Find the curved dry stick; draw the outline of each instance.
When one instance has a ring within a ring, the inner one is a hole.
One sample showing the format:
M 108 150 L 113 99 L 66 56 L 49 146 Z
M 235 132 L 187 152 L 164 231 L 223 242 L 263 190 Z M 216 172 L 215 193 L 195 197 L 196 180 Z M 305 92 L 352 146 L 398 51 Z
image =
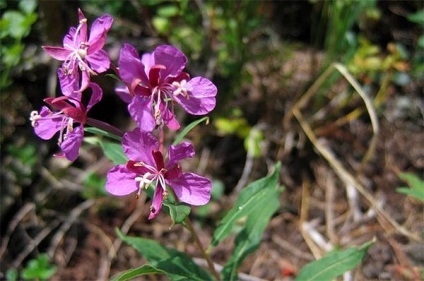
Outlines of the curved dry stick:
M 0 258 L 2 257 L 4 253 L 7 248 L 8 243 L 10 239 L 11 235 L 18 225 L 23 219 L 26 214 L 33 210 L 35 210 L 35 204 L 33 203 L 26 203 L 16 214 L 11 221 L 11 222 L 8 227 L 0 248 Z
M 302 115 L 298 109 L 295 108 L 292 110 L 294 115 L 297 119 L 305 133 L 314 146 L 318 151 L 327 161 L 341 180 L 347 185 L 352 185 L 367 199 L 370 204 L 370 208 L 374 209 L 380 216 L 377 216 L 377 218 L 382 217 L 398 230 L 402 234 L 408 237 L 413 240 L 418 241 L 422 240 L 416 235 L 410 232 L 400 225 L 394 220 L 379 205 L 370 193 L 357 181 L 355 179 L 343 166 L 334 156 L 331 152 L 318 141 L 315 135 L 309 125 L 305 121 Z M 384 226 L 384 223 L 381 224 Z
M 59 244 L 62 240 L 66 233 L 81 214 L 83 211 L 89 208 L 93 205 L 95 201 L 94 199 L 90 199 L 90 200 L 85 201 L 74 208 L 69 215 L 67 219 L 62 225 L 58 231 L 54 236 L 47 252 L 47 253 L 49 257 L 53 257 L 56 250 Z
M 115 257 L 118 251 L 122 244 L 122 240 L 120 238 L 116 238 L 110 247 L 108 252 L 106 256 L 102 257 L 100 263 L 100 267 L 99 267 L 97 280 L 107 280 L 109 277 L 111 264 Z M 127 234 L 131 227 L 138 219 L 142 215 L 143 211 L 142 205 L 146 202 L 147 197 L 146 193 L 142 193 L 139 199 L 137 207 L 125 221 L 122 225 L 120 230 L 123 235 Z
M 374 153 L 376 149 L 379 132 L 379 126 L 377 114 L 375 110 L 372 102 L 370 99 L 362 89 L 359 84 L 354 78 L 347 70 L 344 66 L 338 63 L 335 63 L 334 66 L 346 79 L 353 87 L 363 100 L 367 109 L 368 113 L 370 117 L 371 123 L 373 129 L 373 133 L 374 133 L 367 151 L 361 162 L 361 165 L 357 172 L 360 173 L 366 164 Z

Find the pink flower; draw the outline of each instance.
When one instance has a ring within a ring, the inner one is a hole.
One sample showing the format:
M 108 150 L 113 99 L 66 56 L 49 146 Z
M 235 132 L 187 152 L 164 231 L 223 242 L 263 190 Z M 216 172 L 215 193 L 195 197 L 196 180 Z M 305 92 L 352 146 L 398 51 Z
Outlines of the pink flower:
M 166 185 L 172 188 L 173 192 L 180 201 L 192 205 L 204 205 L 210 201 L 211 182 L 209 179 L 193 173 L 183 173 L 181 167 L 178 162 L 183 159 L 193 157 L 195 153 L 192 144 L 187 142 L 183 142 L 178 145 L 169 147 L 168 154 L 168 160 L 165 164 L 164 156 L 159 150 L 159 142 L 151 133 L 142 131 L 138 128 L 133 131 L 126 133 L 123 138 L 123 149 L 128 158 L 130 159 L 126 165 L 117 165 L 110 170 L 107 175 L 106 190 L 113 195 L 122 196 L 136 192 L 139 194 L 142 190 L 147 188 L 154 183 L 155 189 L 149 219 L 153 218 L 158 214 L 161 209 L 163 200 L 168 196 Z
M 128 108 L 131 115 L 141 129 L 145 131 L 153 131 L 155 127 L 165 124 L 172 130 L 178 130 L 180 126 L 174 115 L 174 102 L 178 103 L 187 112 L 194 115 L 203 115 L 208 113 L 215 108 L 217 90 L 216 86 L 208 79 L 201 77 L 190 78 L 189 74 L 183 71 L 186 65 L 187 59 L 185 55 L 178 49 L 172 46 L 166 45 L 159 46 L 150 54 L 144 54 L 140 59 L 135 48 L 129 44 L 125 44 L 121 50 L 119 60 L 119 73 L 123 81 L 128 87 L 127 95 L 131 96 Z M 125 92 L 120 91 L 121 98 Z
M 79 24 L 77 28 L 71 27 L 68 34 L 63 38 L 63 47 L 43 46 L 43 48 L 49 55 L 58 60 L 63 62 L 62 68 L 64 73 L 69 76 L 74 80 L 80 82 L 80 71 L 82 76 L 81 81 L 80 92 L 87 88 L 90 80 L 90 75 L 94 75 L 106 71 L 110 66 L 110 60 L 106 51 L 102 49 L 105 43 L 107 34 L 112 25 L 113 19 L 110 15 L 104 15 L 94 21 L 91 27 L 89 38 L 87 32 L 87 20 L 81 10 L 78 8 Z
M 91 88 L 92 92 L 90 100 L 86 106 L 81 103 L 81 94 L 79 94 L 79 100 L 77 97 L 63 96 L 56 98 L 47 98 L 43 100 L 52 107 L 58 110 L 57 112 L 52 112 L 48 107 L 43 106 L 40 112 L 35 111 L 31 112 L 30 120 L 36 134 L 41 138 L 45 140 L 51 139 L 58 131 L 59 133 L 58 145 L 61 149 L 62 153 L 54 155 L 60 157 L 65 156 L 68 160 L 73 161 L 77 159 L 84 135 L 84 125 L 87 120 L 87 113 L 93 106 L 101 100 L 102 96 L 102 90 L 97 84 L 91 83 L 87 85 Z M 79 123 L 80 126 L 74 128 L 74 123 Z

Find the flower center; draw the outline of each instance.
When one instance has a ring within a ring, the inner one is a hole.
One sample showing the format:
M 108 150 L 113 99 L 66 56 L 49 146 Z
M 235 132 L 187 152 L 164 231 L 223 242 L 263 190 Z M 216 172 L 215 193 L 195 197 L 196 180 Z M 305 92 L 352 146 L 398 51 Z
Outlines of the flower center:
M 172 82 L 172 86 L 175 86 L 177 89 L 173 91 L 173 95 L 175 96 L 182 95 L 187 99 L 189 99 L 189 98 L 186 87 L 185 88 L 187 81 L 185 79 L 180 82 L 176 81 Z

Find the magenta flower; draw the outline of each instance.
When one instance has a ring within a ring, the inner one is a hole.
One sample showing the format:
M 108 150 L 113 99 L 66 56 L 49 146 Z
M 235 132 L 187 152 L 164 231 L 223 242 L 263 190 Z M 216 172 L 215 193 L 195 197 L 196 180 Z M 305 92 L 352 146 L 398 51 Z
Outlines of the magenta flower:
M 80 75 L 79 71 L 81 71 L 81 84 L 79 91 L 86 89 L 90 81 L 90 75 L 94 75 L 106 71 L 110 66 L 110 60 L 106 51 L 102 49 L 105 43 L 107 34 L 112 25 L 113 19 L 110 15 L 104 15 L 94 21 L 91 27 L 89 38 L 87 32 L 87 20 L 81 10 L 78 8 L 79 24 L 77 28 L 71 27 L 68 34 L 63 38 L 63 47 L 43 46 L 43 49 L 52 57 L 63 62 L 62 68 L 64 73 L 69 76 L 74 80 L 80 82 Z
M 77 159 L 79 153 L 79 149 L 82 143 L 84 135 L 84 125 L 87 120 L 87 113 L 93 106 L 101 100 L 102 96 L 102 90 L 97 84 L 91 83 L 89 85 L 92 91 L 91 97 L 86 107 L 82 104 L 80 99 L 69 96 L 63 96 L 56 98 L 47 98 L 43 100 L 53 108 L 59 110 L 56 112 L 52 112 L 48 107 L 43 106 L 40 112 L 35 111 L 31 112 L 30 120 L 36 134 L 41 138 L 45 140 L 51 139 L 58 131 L 59 134 L 58 144 L 62 152 L 54 156 L 65 157 L 72 162 Z M 74 128 L 74 123 L 79 123 L 80 126 Z
M 128 94 L 131 98 L 128 108 L 131 115 L 141 129 L 145 131 L 153 131 L 155 127 L 165 124 L 172 130 L 178 130 L 180 126 L 174 115 L 174 102 L 178 103 L 187 112 L 194 115 L 203 115 L 208 113 L 215 108 L 217 90 L 216 86 L 207 78 L 199 77 L 190 78 L 189 74 L 183 71 L 186 65 L 187 59 L 185 55 L 178 49 L 172 46 L 166 45 L 162 45 L 156 48 L 152 54 L 144 54 L 140 59 L 135 48 L 129 44 L 125 44 L 120 52 L 119 63 L 119 73 L 123 81 L 128 87 Z
M 187 142 L 183 142 L 175 146 L 170 146 L 168 153 L 168 160 L 166 164 L 162 152 L 159 151 L 159 142 L 151 133 L 142 131 L 138 128 L 133 131 L 125 134 L 122 143 L 125 154 L 130 159 L 126 165 L 117 165 L 110 170 L 107 175 L 106 190 L 113 195 L 122 196 L 137 192 L 138 195 L 142 190 L 147 188 L 153 183 L 155 188 L 149 219 L 153 218 L 158 214 L 161 209 L 163 200 L 168 196 L 166 185 L 172 188 L 173 192 L 180 201 L 192 205 L 204 205 L 210 201 L 211 183 L 209 179 L 193 173 L 183 173 L 181 167 L 178 162 L 183 159 L 195 156 L 193 145 Z

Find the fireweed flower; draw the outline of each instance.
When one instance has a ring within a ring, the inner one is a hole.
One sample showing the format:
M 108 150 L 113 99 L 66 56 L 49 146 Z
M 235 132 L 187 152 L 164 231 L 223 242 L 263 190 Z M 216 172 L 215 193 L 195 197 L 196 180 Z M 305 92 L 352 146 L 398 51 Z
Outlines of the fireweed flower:
M 187 112 L 194 115 L 203 115 L 208 113 L 215 107 L 217 90 L 216 86 L 209 80 L 203 77 L 195 77 L 190 79 L 189 73 L 183 72 L 187 62 L 186 56 L 178 49 L 172 46 L 166 45 L 158 46 L 153 53 L 144 54 L 140 59 L 135 48 L 128 44 L 124 44 L 120 52 L 119 63 L 119 74 L 124 83 L 129 87 L 127 92 L 131 99 L 128 108 L 131 116 L 142 130 L 147 131 L 153 131 L 155 127 L 165 124 L 172 130 L 178 130 L 180 126 L 174 115 L 174 102 L 178 103 Z
M 161 209 L 163 200 L 168 196 L 166 186 L 172 187 L 173 192 L 180 201 L 192 205 L 203 205 L 210 201 L 211 182 L 209 179 L 193 173 L 183 173 L 179 161 L 186 158 L 192 158 L 195 154 L 192 144 L 187 142 L 183 142 L 175 146 L 170 146 L 168 150 L 168 160 L 165 164 L 164 156 L 159 150 L 159 142 L 151 133 L 136 129 L 124 135 L 122 143 L 123 149 L 129 160 L 126 165 L 118 165 L 112 168 L 107 174 L 106 189 L 110 194 L 117 196 L 124 196 L 135 192 L 139 195 L 142 190 L 148 188 L 152 183 L 155 187 L 149 219 L 153 218 L 158 214 Z
M 110 60 L 106 51 L 102 49 L 105 43 L 107 34 L 112 25 L 113 19 L 110 15 L 104 15 L 94 21 L 91 27 L 89 38 L 87 32 L 87 20 L 81 10 L 78 8 L 79 24 L 77 28 L 71 27 L 68 33 L 63 40 L 63 47 L 43 46 L 43 49 L 53 58 L 63 62 L 62 68 L 64 73 L 79 82 L 80 80 L 80 75 L 79 71 L 81 71 L 81 85 L 79 91 L 83 91 L 88 86 L 90 79 L 90 75 L 94 75 L 106 71 L 110 66 Z
M 56 98 L 47 98 L 43 100 L 53 108 L 59 110 L 56 112 L 52 112 L 48 107 L 43 106 L 40 112 L 35 111 L 31 112 L 30 120 L 36 134 L 41 138 L 45 140 L 51 139 L 58 131 L 59 134 L 58 144 L 62 152 L 54 156 L 65 157 L 72 162 L 77 159 L 79 153 L 79 149 L 82 143 L 84 135 L 84 125 L 87 120 L 87 113 L 93 106 L 101 100 L 102 96 L 102 90 L 96 83 L 91 83 L 88 85 L 92 92 L 91 97 L 87 105 L 82 104 L 81 99 L 70 96 L 63 96 Z M 74 123 L 78 123 L 81 125 L 74 128 Z M 78 97 L 82 97 L 80 93 Z

